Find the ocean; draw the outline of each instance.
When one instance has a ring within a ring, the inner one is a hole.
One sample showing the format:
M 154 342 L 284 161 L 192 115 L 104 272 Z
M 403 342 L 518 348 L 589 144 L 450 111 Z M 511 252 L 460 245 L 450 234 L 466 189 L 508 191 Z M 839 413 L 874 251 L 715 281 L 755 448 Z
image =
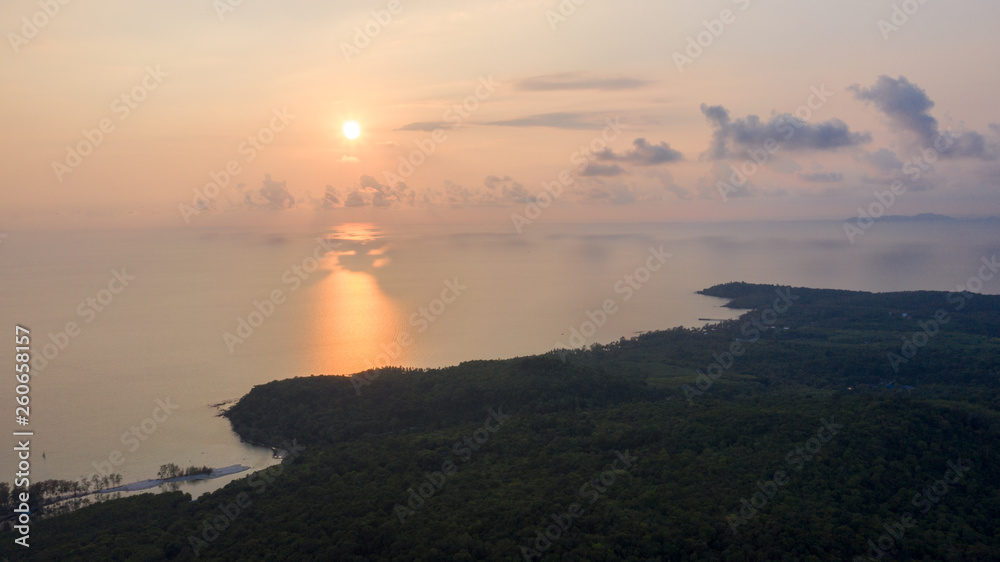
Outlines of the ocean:
M 1000 294 L 1000 281 L 981 276 L 983 260 L 997 254 L 1000 226 L 996 221 L 876 222 L 851 243 L 840 222 L 613 224 L 534 224 L 524 233 L 478 225 L 420 226 L 347 223 L 296 232 L 222 228 L 65 232 L 12 232 L 0 245 L 0 320 L 12 336 L 17 325 L 29 328 L 32 340 L 30 424 L 16 429 L 33 431 L 31 479 L 76 479 L 109 470 L 122 474 L 124 483 L 154 477 L 162 463 L 218 467 L 242 464 L 258 469 L 275 463 L 270 450 L 241 443 L 218 408 L 267 381 L 315 374 L 344 375 L 387 364 L 409 367 L 440 367 L 476 359 L 507 358 L 613 341 L 648 331 L 733 318 L 740 312 L 720 307 L 725 301 L 694 292 L 728 280 L 868 291 L 967 289 Z M 196 496 L 247 474 L 181 486 Z M 0 456 L 11 482 L 17 462 L 10 434 Z M 15 381 L 10 377 L 2 394 L 13 419 Z M 7 365 L 14 365 L 14 337 L 0 351 Z

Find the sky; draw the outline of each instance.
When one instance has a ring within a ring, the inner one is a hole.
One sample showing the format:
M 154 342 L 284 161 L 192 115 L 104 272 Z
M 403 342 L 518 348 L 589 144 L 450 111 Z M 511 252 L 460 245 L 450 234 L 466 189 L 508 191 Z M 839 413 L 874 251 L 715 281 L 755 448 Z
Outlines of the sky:
M 21 229 L 330 224 L 348 221 L 481 223 L 677 221 L 845 219 L 867 212 L 892 214 L 1000 215 L 1000 108 L 995 104 L 1000 87 L 999 3 L 994 1 L 752 0 L 679 1 L 535 0 L 348 1 L 176 0 L 169 2 L 11 0 L 0 6 L 2 86 L 0 90 L 0 230 Z M 360 125 L 361 137 L 348 140 L 342 130 L 347 121 Z

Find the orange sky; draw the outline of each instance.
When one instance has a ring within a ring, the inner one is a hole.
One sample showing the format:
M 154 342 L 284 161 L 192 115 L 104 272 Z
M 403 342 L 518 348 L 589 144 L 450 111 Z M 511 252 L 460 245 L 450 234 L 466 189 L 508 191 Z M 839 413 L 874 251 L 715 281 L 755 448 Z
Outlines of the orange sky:
M 354 220 L 396 222 L 508 222 L 546 200 L 544 184 L 571 178 L 538 221 L 708 220 L 848 218 L 896 181 L 905 184 L 888 213 L 1000 214 L 997 109 L 999 48 L 991 23 L 1000 20 L 1000 5 L 988 1 L 912 3 L 909 16 L 883 1 L 720 0 L 715 2 L 487 1 L 258 2 L 225 0 L 45 2 L 15 0 L 0 6 L 0 21 L 9 45 L 2 50 L 0 230 L 37 228 L 322 223 Z M 906 163 L 932 149 L 936 135 L 957 139 L 916 173 Z M 359 122 L 363 135 L 351 142 L 340 132 L 348 119 Z M 778 142 L 759 165 L 749 160 L 772 139 Z M 752 170 L 742 186 L 733 183 L 732 169 Z M 793 135 L 783 139 L 781 124 L 795 124 Z

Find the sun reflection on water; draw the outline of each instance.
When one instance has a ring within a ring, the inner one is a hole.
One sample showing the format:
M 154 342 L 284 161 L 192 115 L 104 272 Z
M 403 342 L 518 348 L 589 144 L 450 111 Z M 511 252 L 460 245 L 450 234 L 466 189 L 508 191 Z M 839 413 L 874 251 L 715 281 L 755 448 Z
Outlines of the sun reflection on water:
M 327 235 L 327 239 L 337 242 L 337 247 L 329 253 L 331 273 L 316 287 L 313 338 L 311 349 L 314 372 L 328 374 L 351 374 L 387 363 L 400 365 L 404 359 L 405 349 L 394 351 L 392 345 L 402 324 L 401 305 L 383 292 L 373 271 L 390 263 L 384 253 L 387 247 L 383 235 L 374 225 L 367 223 L 352 223 L 342 225 Z

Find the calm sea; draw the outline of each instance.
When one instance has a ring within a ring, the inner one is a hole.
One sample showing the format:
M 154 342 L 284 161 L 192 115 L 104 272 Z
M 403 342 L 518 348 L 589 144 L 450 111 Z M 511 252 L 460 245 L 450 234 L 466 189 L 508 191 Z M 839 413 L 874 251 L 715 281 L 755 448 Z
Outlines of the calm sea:
M 533 225 L 523 234 L 472 226 L 424 227 L 342 224 L 307 233 L 221 229 L 75 232 L 13 232 L 0 244 L 0 326 L 12 336 L 0 348 L 4 363 L 13 366 L 14 325 L 30 328 L 35 356 L 31 385 L 32 479 L 77 479 L 112 466 L 127 482 L 154 477 L 160 464 L 263 467 L 273 462 L 270 450 L 241 444 L 214 405 L 238 398 L 260 383 L 309 374 L 347 374 L 386 363 L 411 367 L 438 367 L 475 359 L 506 358 L 617 340 L 648 330 L 703 325 L 702 319 L 726 319 L 739 314 L 720 307 L 723 302 L 693 292 L 728 280 L 869 291 L 953 290 L 978 274 L 983 258 L 997 254 L 1000 228 L 996 222 L 970 221 L 914 223 L 877 223 L 850 244 L 838 222 L 689 224 Z M 9 432 L 0 454 L 0 478 L 11 481 L 17 464 Z M 195 495 L 231 481 L 231 477 L 185 487 Z M 12 376 L 1 393 L 10 418 L 14 417 Z M 1000 294 L 1000 281 L 984 280 L 981 292 Z

